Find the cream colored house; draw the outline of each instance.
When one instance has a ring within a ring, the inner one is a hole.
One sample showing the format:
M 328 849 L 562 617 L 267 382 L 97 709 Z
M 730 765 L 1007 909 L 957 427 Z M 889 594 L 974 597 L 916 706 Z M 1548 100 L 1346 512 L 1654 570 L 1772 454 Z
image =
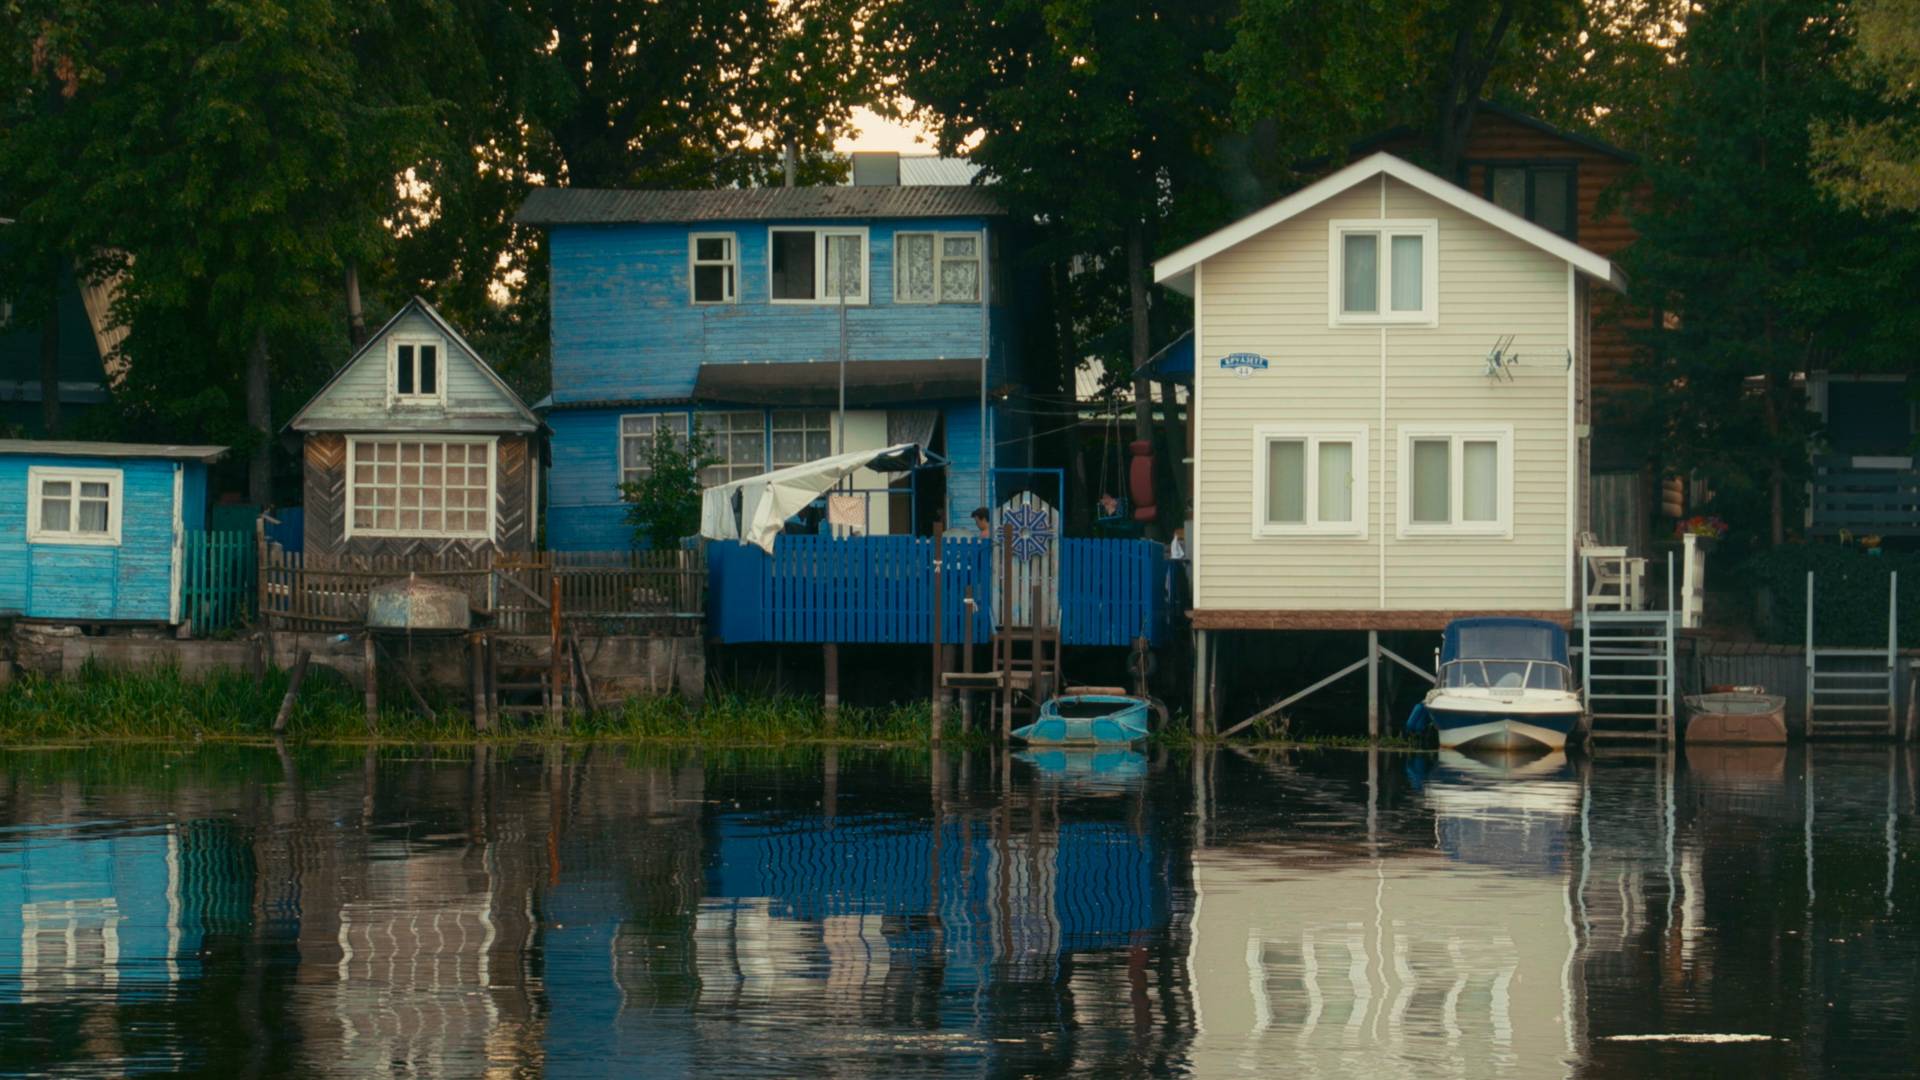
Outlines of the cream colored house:
M 1451 617 L 1471 613 L 1527 614 L 1567 621 L 1576 605 L 1575 542 L 1585 520 L 1589 293 L 1623 284 L 1610 261 L 1397 157 L 1377 153 L 1156 262 L 1156 281 L 1195 300 L 1194 625 L 1199 629 L 1438 629 Z

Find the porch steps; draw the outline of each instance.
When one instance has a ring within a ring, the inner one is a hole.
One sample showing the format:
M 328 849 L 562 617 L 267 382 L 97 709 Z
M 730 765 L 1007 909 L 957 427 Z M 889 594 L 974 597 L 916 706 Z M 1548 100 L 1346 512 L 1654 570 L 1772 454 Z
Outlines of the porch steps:
M 1587 612 L 1579 618 L 1581 682 L 1588 716 L 1588 735 L 1594 742 L 1662 743 L 1672 738 L 1675 713 L 1675 615 L 1670 612 Z

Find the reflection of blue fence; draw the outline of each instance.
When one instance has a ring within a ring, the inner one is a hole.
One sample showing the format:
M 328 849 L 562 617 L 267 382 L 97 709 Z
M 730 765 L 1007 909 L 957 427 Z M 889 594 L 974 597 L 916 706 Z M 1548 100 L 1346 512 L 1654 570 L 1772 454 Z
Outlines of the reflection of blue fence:
M 709 613 L 712 636 L 723 642 L 860 643 L 930 643 L 933 605 L 933 540 L 924 537 L 882 536 L 842 539 L 808 535 L 782 535 L 771 557 L 757 547 L 722 541 L 709 545 Z M 1136 540 L 1069 539 L 1062 542 L 1060 562 L 1060 604 L 1064 644 L 1125 646 L 1142 633 L 1159 642 L 1164 610 L 1164 552 L 1159 544 Z M 962 635 L 962 603 L 968 585 L 980 606 L 972 634 L 976 643 L 989 640 L 993 602 L 992 545 L 976 539 L 947 539 L 942 558 L 942 640 L 958 644 Z

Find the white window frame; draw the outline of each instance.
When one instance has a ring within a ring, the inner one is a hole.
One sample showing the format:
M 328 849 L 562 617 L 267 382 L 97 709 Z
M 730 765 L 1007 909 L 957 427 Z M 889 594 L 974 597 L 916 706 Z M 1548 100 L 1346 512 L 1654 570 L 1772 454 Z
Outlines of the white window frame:
M 498 467 L 497 437 L 486 437 L 370 433 L 346 436 L 345 506 L 343 516 L 343 538 L 359 536 L 390 538 L 437 538 L 493 541 L 497 533 Z M 359 445 L 363 443 L 386 442 L 451 445 L 486 445 L 486 524 L 483 534 L 468 530 L 448 530 L 356 528 L 354 524 L 358 488 L 355 482 Z
M 120 547 L 122 540 L 124 489 L 124 470 L 108 468 L 83 468 L 30 466 L 28 472 L 27 538 L 29 543 L 42 544 L 109 547 Z M 67 482 L 73 485 L 70 496 L 70 527 L 78 524 L 79 484 L 105 482 L 109 485 L 107 530 L 99 533 L 48 530 L 42 526 L 41 487 L 45 481 Z
M 1475 425 L 1423 424 L 1403 426 L 1398 431 L 1398 461 L 1397 536 L 1401 539 L 1473 537 L 1511 539 L 1513 518 L 1513 427 L 1509 424 Z M 1412 522 L 1413 441 L 1449 439 L 1449 523 L 1443 524 Z M 1498 489 L 1496 493 L 1497 518 L 1490 522 L 1463 522 L 1464 499 L 1464 457 L 1462 443 L 1490 441 L 1497 443 Z
M 1369 509 L 1367 478 L 1369 473 L 1368 428 L 1363 425 L 1288 425 L 1256 427 L 1253 440 L 1252 537 L 1259 538 L 1312 536 L 1366 539 Z M 1268 520 L 1268 444 L 1275 441 L 1303 441 L 1307 443 L 1304 505 L 1306 519 L 1304 523 L 1273 523 Z M 1352 522 L 1322 522 L 1318 520 L 1319 470 L 1319 445 L 1323 442 L 1347 442 L 1353 445 Z
M 868 227 L 861 226 L 797 226 L 772 226 L 768 228 L 767 279 L 769 303 L 777 305 L 818 305 L 838 306 L 841 299 L 825 295 L 828 236 L 857 236 L 860 242 L 862 272 L 860 293 L 849 294 L 845 301 L 846 306 L 865 306 L 871 294 L 871 275 L 872 254 Z M 814 233 L 814 271 L 815 297 L 810 299 L 776 298 L 773 294 L 774 236 L 783 233 Z
M 387 394 L 389 406 L 432 406 L 444 404 L 446 399 L 447 343 L 445 339 L 431 335 L 396 335 L 387 340 Z M 415 388 L 419 387 L 419 348 L 423 346 L 433 346 L 435 358 L 435 391 L 431 394 L 412 393 L 402 394 L 398 390 L 399 348 L 412 345 L 415 368 Z
M 733 470 L 744 467 L 723 457 L 714 464 L 699 472 L 704 473 L 711 469 L 725 469 L 727 476 L 711 486 L 697 473 L 696 478 L 703 489 L 764 474 L 769 471 L 768 462 L 772 453 L 768 410 L 731 409 L 691 413 L 690 424 L 701 426 L 707 435 L 711 446 L 717 453 L 721 444 L 718 440 L 726 440 L 727 453 L 731 451 L 731 427 L 726 431 L 716 431 L 705 422 L 714 417 L 754 417 L 759 421 L 762 438 L 762 456 L 755 471 L 735 476 Z
M 688 237 L 688 293 L 690 303 L 699 306 L 718 306 L 738 303 L 740 270 L 739 246 L 737 236 L 734 232 L 693 232 Z M 725 296 L 720 300 L 702 300 L 697 297 L 696 269 L 703 266 L 721 266 L 731 271 L 726 280 Z M 728 242 L 728 257 L 724 260 L 702 260 L 698 254 L 698 241 L 720 239 Z
M 644 437 L 626 432 L 626 420 L 651 417 L 655 422 L 654 432 L 645 436 L 650 442 L 657 438 L 661 423 L 678 421 L 679 427 L 675 434 L 684 446 L 690 436 L 692 420 L 689 413 L 682 412 L 661 413 L 634 413 L 621 415 L 616 422 L 616 465 L 619 476 L 619 483 L 637 482 L 638 476 L 630 477 L 627 463 L 626 448 L 628 440 Z
M 1438 228 L 1436 219 L 1340 219 L 1329 222 L 1329 323 L 1330 327 L 1395 325 L 1406 326 L 1438 326 L 1439 293 L 1438 280 Z M 1344 272 L 1344 237 L 1357 234 L 1371 234 L 1378 237 L 1377 256 L 1378 281 L 1376 295 L 1380 311 L 1351 313 L 1343 310 Z M 1422 237 L 1422 308 L 1417 311 L 1391 311 L 1391 241 L 1394 236 L 1414 236 Z
M 986 288 L 984 275 L 986 240 L 985 231 L 960 230 L 934 231 L 930 230 L 908 229 L 894 233 L 894 302 L 902 305 L 925 306 L 941 305 L 976 306 L 982 302 Z M 946 300 L 941 295 L 941 265 L 944 260 L 944 241 L 949 238 L 971 238 L 976 240 L 976 256 L 970 260 L 956 260 L 972 262 L 978 267 L 976 297 L 969 300 Z M 901 256 L 901 239 L 910 237 L 931 237 L 933 249 L 934 294 L 932 299 L 922 300 L 909 298 L 904 292 L 904 260 Z

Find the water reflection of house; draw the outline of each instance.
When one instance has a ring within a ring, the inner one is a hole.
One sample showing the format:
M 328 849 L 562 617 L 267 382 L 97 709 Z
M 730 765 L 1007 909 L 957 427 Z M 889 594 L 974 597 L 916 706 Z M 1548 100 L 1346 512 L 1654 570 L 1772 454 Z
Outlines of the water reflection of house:
M 0 999 L 26 1003 L 82 999 L 106 990 L 125 996 L 157 992 L 198 974 L 197 957 L 203 935 L 245 922 L 252 872 L 236 830 L 225 823 L 190 821 L 145 831 L 95 834 L 83 829 L 49 828 L 20 833 L 0 848 Z
M 1579 945 L 1573 922 L 1565 837 L 1578 805 L 1578 786 L 1550 776 L 1507 781 L 1443 771 L 1426 779 L 1426 797 L 1437 827 L 1434 850 L 1387 849 L 1377 856 L 1348 852 L 1303 859 L 1297 849 L 1267 846 L 1196 850 L 1194 857 L 1195 916 L 1189 959 L 1198 1029 L 1191 1060 L 1200 1074 L 1245 1069 L 1279 1058 L 1344 1075 L 1449 1073 L 1470 1076 L 1537 1076 L 1565 1074 L 1581 1040 Z

